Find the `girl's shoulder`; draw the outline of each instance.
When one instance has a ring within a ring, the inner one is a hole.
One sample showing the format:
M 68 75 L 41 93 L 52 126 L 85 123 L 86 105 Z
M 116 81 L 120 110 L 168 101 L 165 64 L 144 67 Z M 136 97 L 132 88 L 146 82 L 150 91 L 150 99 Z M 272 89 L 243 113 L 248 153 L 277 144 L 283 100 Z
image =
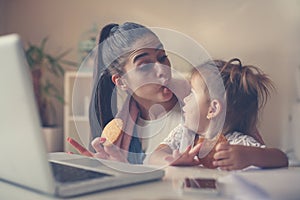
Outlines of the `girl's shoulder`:
M 238 145 L 251 146 L 260 147 L 264 147 L 266 146 L 260 143 L 252 137 L 248 135 L 235 131 L 235 132 L 227 134 L 225 136 L 229 143 L 233 145 Z
M 171 134 L 176 135 L 180 135 L 180 137 L 183 133 L 184 135 L 185 127 L 180 123 L 179 125 L 174 128 L 171 132 Z
M 181 141 L 184 134 L 185 129 L 183 125 L 181 124 L 178 125 L 178 126 L 174 128 L 166 138 L 160 143 L 163 144 L 167 145 L 173 150 L 179 150 L 180 148 Z

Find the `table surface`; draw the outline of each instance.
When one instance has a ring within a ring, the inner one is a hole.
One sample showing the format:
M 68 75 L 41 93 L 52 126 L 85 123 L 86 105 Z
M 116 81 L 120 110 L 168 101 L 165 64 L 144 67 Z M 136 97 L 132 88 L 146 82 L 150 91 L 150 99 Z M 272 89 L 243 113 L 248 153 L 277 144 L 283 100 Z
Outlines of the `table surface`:
M 206 169 L 201 167 L 173 167 L 169 166 L 165 168 L 165 175 L 162 180 L 155 181 L 132 185 L 127 186 L 119 188 L 102 191 L 67 199 L 81 199 L 85 200 L 102 199 L 120 199 L 124 200 L 129 199 L 165 199 L 163 200 L 172 199 L 199 199 L 199 196 L 194 194 L 183 194 L 180 188 L 181 184 L 185 177 L 194 177 L 213 178 L 217 178 L 224 175 L 228 173 L 224 171 L 210 169 Z M 43 194 L 38 193 L 15 185 L 0 181 L 0 199 L 12 199 L 16 200 L 21 199 L 37 199 L 42 200 L 57 199 L 54 197 Z M 206 194 L 206 199 L 221 199 L 220 196 Z M 50 158 L 55 160 L 55 156 Z
M 129 199 L 138 200 L 136 199 L 145 200 L 149 199 L 166 200 L 173 199 L 177 200 L 182 199 L 186 200 L 193 199 L 198 199 L 203 196 L 205 200 L 206 199 L 225 199 L 227 198 L 218 195 L 210 194 L 188 194 L 182 192 L 181 187 L 184 178 L 188 177 L 211 178 L 218 178 L 226 175 L 233 172 L 222 171 L 215 169 L 209 169 L 203 168 L 199 166 L 195 167 L 175 167 L 169 166 L 165 168 L 165 175 L 162 180 L 144 183 L 103 191 L 93 193 L 80 196 L 79 197 L 69 198 L 67 199 L 80 199 L 84 200 L 105 199 L 120 199 L 124 200 Z M 37 199 L 42 200 L 57 199 L 57 198 L 38 193 L 30 190 L 0 181 L 0 199 L 12 199 L 16 200 L 20 199 L 24 200 L 29 199 Z
M 180 189 L 180 185 L 185 177 L 219 177 L 225 173 L 217 170 L 212 170 L 200 168 L 190 167 L 167 167 L 165 176 L 162 180 L 158 181 L 148 182 L 140 184 L 128 186 L 110 190 L 88 194 L 73 198 L 67 198 L 70 199 L 81 199 L 85 200 L 102 199 L 120 199 L 124 200 L 129 199 L 141 200 L 145 199 L 162 199 L 166 200 L 171 199 L 199 199 L 199 196 L 194 194 L 183 194 Z M 55 197 L 49 196 L 32 191 L 10 184 L 0 181 L 0 199 L 15 199 L 13 200 L 22 199 L 37 199 L 41 200 L 56 199 Z M 214 195 L 205 195 L 206 199 L 225 199 L 218 196 Z

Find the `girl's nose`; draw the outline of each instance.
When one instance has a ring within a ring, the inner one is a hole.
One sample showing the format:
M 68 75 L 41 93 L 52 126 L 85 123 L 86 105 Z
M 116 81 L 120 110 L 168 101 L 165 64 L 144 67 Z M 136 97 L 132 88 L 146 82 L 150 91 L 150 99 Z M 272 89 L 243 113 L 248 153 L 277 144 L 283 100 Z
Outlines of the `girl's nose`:
M 186 105 L 188 102 L 189 100 L 190 102 L 190 98 L 191 99 L 193 94 L 191 93 L 183 99 L 184 104 Z

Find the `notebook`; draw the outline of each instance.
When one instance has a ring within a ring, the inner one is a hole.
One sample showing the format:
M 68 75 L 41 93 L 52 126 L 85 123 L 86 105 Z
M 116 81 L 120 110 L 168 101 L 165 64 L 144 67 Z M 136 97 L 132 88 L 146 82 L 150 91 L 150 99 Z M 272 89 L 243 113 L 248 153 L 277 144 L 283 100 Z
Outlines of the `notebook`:
M 46 145 L 41 130 L 40 120 L 35 101 L 30 72 L 25 57 L 20 37 L 16 33 L 4 36 L 0 36 L 0 90 L 1 94 L 0 103 L 0 180 L 18 186 L 27 188 L 38 192 L 61 197 L 68 197 L 134 184 L 150 181 L 159 180 L 164 176 L 164 171 L 150 166 L 134 165 L 111 161 L 99 160 L 78 155 L 71 155 L 62 152 L 55 155 L 48 155 L 46 151 Z

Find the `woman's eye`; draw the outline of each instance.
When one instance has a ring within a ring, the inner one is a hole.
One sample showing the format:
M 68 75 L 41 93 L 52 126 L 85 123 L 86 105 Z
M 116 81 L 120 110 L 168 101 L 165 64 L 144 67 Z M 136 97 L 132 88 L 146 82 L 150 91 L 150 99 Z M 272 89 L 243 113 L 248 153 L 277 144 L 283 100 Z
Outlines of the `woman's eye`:
M 151 69 L 154 65 L 154 63 L 146 63 L 139 65 L 139 69 L 143 71 L 146 71 Z
M 164 56 L 159 57 L 158 61 L 161 63 L 164 63 L 168 58 L 168 56 L 166 55 L 162 55 Z

